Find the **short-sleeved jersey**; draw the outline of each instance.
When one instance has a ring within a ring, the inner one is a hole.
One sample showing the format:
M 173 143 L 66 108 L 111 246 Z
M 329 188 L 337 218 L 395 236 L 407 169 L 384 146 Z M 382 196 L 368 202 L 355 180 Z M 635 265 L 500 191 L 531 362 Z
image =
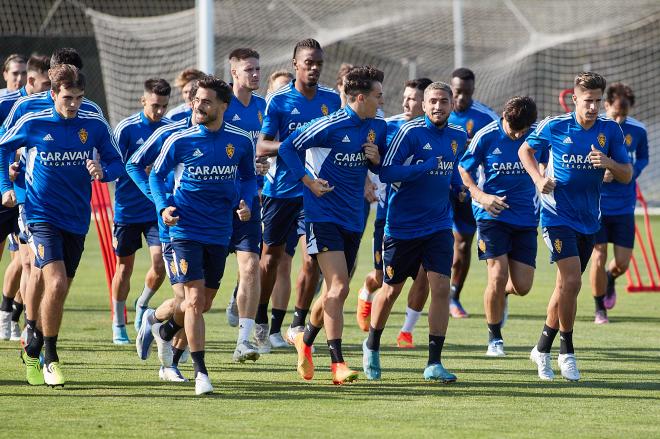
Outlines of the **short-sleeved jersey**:
M 347 230 L 357 232 L 364 231 L 364 185 L 368 168 L 374 172 L 378 172 L 378 166 L 373 166 L 364 153 L 363 144 L 369 142 L 378 145 L 381 156 L 384 154 L 386 141 L 386 123 L 381 117 L 362 119 L 348 106 L 326 116 L 318 119 L 298 129 L 281 144 L 279 154 L 288 167 L 292 177 L 299 181 L 305 174 L 305 170 L 315 178 L 325 179 L 335 189 L 318 198 L 305 186 L 303 197 L 306 223 L 329 222 L 340 225 Z M 300 159 L 301 152 L 305 154 L 304 159 Z
M 16 91 L 8 93 L 0 97 L 0 125 L 3 124 L 5 119 L 6 119 L 14 105 L 19 99 L 28 95 L 24 86 L 22 88 Z M 21 154 L 21 169 L 14 182 L 14 187 L 17 203 L 21 204 L 25 202 L 25 173 L 24 160 L 23 156 L 24 152 L 21 148 L 20 152 Z M 0 206 L 0 213 L 9 210 L 3 206 Z M 15 162 L 15 156 L 9 156 L 10 163 Z
M 523 227 L 534 227 L 538 225 L 538 200 L 536 188 L 519 159 L 518 152 L 528 135 L 537 127 L 535 123 L 527 133 L 516 140 L 511 139 L 504 130 L 500 120 L 492 122 L 477 132 L 460 161 L 460 166 L 471 174 L 477 171 L 479 178 L 478 185 L 481 190 L 488 194 L 499 196 L 506 196 L 506 202 L 510 207 L 503 210 L 497 218 L 493 218 L 478 202 L 472 199 L 473 212 L 476 220 L 495 220 Z
M 628 153 L 625 148 L 623 134 L 618 124 L 612 120 L 598 117 L 593 126 L 585 130 L 577 121 L 573 112 L 562 115 L 544 119 L 527 139 L 528 145 L 543 156 L 544 152 L 549 151 L 546 175 L 556 181 L 556 188 L 549 194 L 541 194 L 541 222 L 544 227 L 553 226 L 565 226 L 584 234 L 594 234 L 599 228 L 601 187 L 605 170 L 593 168 L 588 157 L 593 147 L 620 163 L 629 163 Z
M 150 188 L 159 214 L 168 206 L 176 207 L 175 215 L 179 216 L 178 224 L 169 228 L 171 240 L 191 240 L 205 244 L 228 245 L 232 234 L 233 226 L 233 209 L 237 202 L 236 179 L 241 178 L 242 197 L 250 201 L 256 194 L 256 180 L 253 156 L 253 142 L 249 133 L 225 122 L 218 131 L 213 132 L 201 125 L 196 125 L 172 135 L 168 138 L 154 164 L 150 177 Z M 174 194 L 169 198 L 166 180 L 173 169 L 175 172 Z
M 248 106 L 243 105 L 235 96 L 233 96 L 225 113 L 224 118 L 230 123 L 248 132 L 252 137 L 255 147 L 260 133 L 264 118 L 266 103 L 264 98 L 253 92 Z M 264 179 L 262 175 L 257 175 L 257 183 L 259 188 L 263 188 Z
M 132 224 L 156 221 L 156 214 L 153 202 L 146 197 L 133 181 L 128 174 L 124 174 L 117 180 L 115 188 L 115 213 L 114 220 L 120 224 Z M 126 162 L 145 142 L 157 128 L 172 123 L 169 119 L 164 118 L 157 122 L 150 121 L 143 112 L 138 112 L 121 121 L 115 128 L 114 136 L 122 154 L 122 158 Z
M 46 222 L 71 233 L 82 235 L 88 232 L 90 220 L 91 178 L 87 168 L 87 160 L 94 159 L 98 152 L 103 167 L 104 177 L 103 181 L 112 181 L 119 177 L 124 171 L 121 155 L 106 121 L 99 114 L 79 111 L 75 118 L 64 119 L 52 107 L 40 112 L 27 114 L 21 118 L 0 138 L 0 154 L 5 164 L 8 154 L 27 144 L 26 171 L 27 190 L 25 208 L 28 224 Z M 0 169 L 0 183 L 3 193 L 12 188 L 6 169 L 3 165 Z
M 619 182 L 615 181 L 608 183 L 604 183 L 601 192 L 601 211 L 603 215 L 617 215 L 630 214 L 634 213 L 636 202 L 636 180 L 642 171 L 649 163 L 649 153 L 648 140 L 646 128 L 643 123 L 631 117 L 627 117 L 620 125 L 624 136 L 624 143 L 630 160 L 633 165 L 633 179 L 627 184 L 623 184 Z
M 165 117 L 172 121 L 177 121 L 188 118 L 192 115 L 192 109 L 187 103 L 183 103 L 171 109 L 166 113 Z
M 452 111 L 448 121 L 449 123 L 460 126 L 465 130 L 468 136 L 468 139 L 472 139 L 478 131 L 490 123 L 499 119 L 496 113 L 486 105 L 476 100 L 473 100 L 469 107 L 464 111 L 460 112 L 456 111 Z
M 341 106 L 341 100 L 337 92 L 329 88 L 319 85 L 313 99 L 308 99 L 295 89 L 295 80 L 266 96 L 266 112 L 262 127 L 261 133 L 284 141 L 292 132 L 314 119 L 328 115 L 338 110 Z M 287 165 L 282 161 L 280 155 L 270 158 L 270 168 L 264 183 L 263 194 L 272 198 L 290 198 L 302 196 L 303 190 L 301 182 L 293 177 Z M 304 158 L 301 151 L 301 160 Z
M 3 124 L 5 120 L 11 111 L 14 105 L 19 99 L 23 97 L 28 96 L 24 86 L 18 90 L 8 93 L 3 96 L 0 96 L 0 124 Z
M 461 182 L 458 170 L 458 153 L 467 141 L 467 135 L 461 127 L 448 123 L 443 128 L 438 128 L 426 117 L 414 119 L 402 125 L 389 146 L 382 167 L 380 175 L 381 180 L 390 184 L 385 234 L 396 239 L 409 239 L 426 236 L 440 230 L 451 229 L 453 216 L 449 195 L 452 184 L 460 186 Z M 441 157 L 441 165 L 439 169 L 437 157 Z

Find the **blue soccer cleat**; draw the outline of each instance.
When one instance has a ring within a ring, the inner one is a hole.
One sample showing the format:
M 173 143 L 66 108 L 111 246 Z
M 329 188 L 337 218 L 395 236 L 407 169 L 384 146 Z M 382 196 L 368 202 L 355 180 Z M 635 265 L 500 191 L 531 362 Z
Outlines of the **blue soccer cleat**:
M 113 323 L 112 327 L 113 333 L 113 343 L 117 345 L 124 345 L 130 343 L 127 333 L 126 326 L 124 325 L 117 325 Z
M 154 340 L 151 329 L 152 325 L 150 319 L 156 312 L 152 309 L 147 309 L 143 316 L 142 323 L 139 329 L 136 339 L 136 349 L 138 356 L 141 360 L 147 360 L 151 351 L 151 347 Z
M 381 371 L 379 351 L 369 349 L 367 346 L 367 340 L 365 339 L 362 344 L 363 360 L 363 369 L 367 379 L 370 380 L 377 380 L 381 378 Z
M 425 380 L 430 381 L 439 381 L 443 383 L 452 383 L 456 381 L 457 377 L 453 374 L 449 372 L 445 369 L 441 363 L 434 363 L 427 366 L 424 371 L 423 375 Z

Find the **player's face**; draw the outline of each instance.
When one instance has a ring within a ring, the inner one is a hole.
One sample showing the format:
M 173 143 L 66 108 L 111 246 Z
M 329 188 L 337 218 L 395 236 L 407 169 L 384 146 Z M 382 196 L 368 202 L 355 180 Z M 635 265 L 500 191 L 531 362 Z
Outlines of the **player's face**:
M 141 99 L 144 113 L 149 120 L 153 122 L 159 122 L 165 114 L 168 106 L 170 97 L 168 96 L 162 96 L 152 93 L 145 92 Z
M 423 91 L 416 89 L 417 88 L 405 87 L 403 95 L 403 107 L 404 113 L 406 120 L 410 120 L 414 118 L 418 117 L 424 114 L 423 105 Z
M 84 91 L 76 88 L 68 88 L 60 87 L 60 91 L 56 93 L 51 90 L 51 95 L 54 101 L 56 112 L 64 118 L 67 119 L 75 118 L 82 102 L 84 95 Z
M 614 119 L 624 119 L 628 116 L 631 107 L 630 102 L 625 96 L 615 96 L 614 102 L 610 103 L 605 101 L 604 105 L 608 117 Z
M 575 105 L 575 110 L 577 118 L 582 121 L 589 122 L 595 122 L 598 116 L 602 99 L 602 91 L 599 89 L 593 90 L 585 89 L 579 86 L 574 88 L 574 93 L 572 98 Z
M 434 125 L 439 127 L 445 124 L 450 115 L 454 104 L 452 98 L 448 92 L 443 90 L 430 90 L 426 95 L 423 104 L 424 112 Z
M 259 60 L 255 58 L 249 58 L 247 59 L 238 61 L 235 65 L 231 72 L 235 84 L 242 88 L 245 88 L 251 90 L 258 90 L 260 83 L 260 69 Z
M 28 83 L 32 89 L 31 93 L 37 93 L 45 91 L 51 88 L 51 81 L 46 72 L 42 73 L 38 72 L 31 72 L 28 76 Z
M 272 80 L 271 86 L 268 91 L 268 93 L 275 91 L 288 84 L 291 82 L 291 78 L 287 76 L 278 76 L 273 82 Z
M 26 63 L 14 62 L 10 62 L 7 70 L 3 72 L 3 77 L 7 84 L 8 91 L 13 91 L 17 90 L 22 87 L 26 84 L 27 76 L 27 67 Z
M 193 86 L 193 81 L 189 81 L 182 89 L 182 96 L 184 100 L 185 103 L 189 106 L 191 106 L 192 96 L 190 96 L 190 92 Z
M 365 95 L 360 95 L 364 97 L 364 116 L 367 118 L 373 118 L 377 115 L 377 110 L 384 104 L 383 95 L 382 84 L 379 82 L 374 82 L 371 91 Z
M 469 107 L 472 102 L 472 98 L 474 91 L 475 85 L 473 80 L 465 80 L 455 77 L 451 79 L 450 85 L 452 89 L 454 101 L 454 109 L 459 112 L 465 111 Z
M 293 65 L 295 72 L 296 80 L 310 87 L 314 86 L 318 83 L 323 66 L 323 51 L 318 49 L 306 48 L 299 49 L 293 61 Z
M 215 122 L 221 117 L 222 117 L 227 107 L 227 104 L 221 101 L 217 96 L 215 90 L 199 87 L 195 95 L 193 105 L 192 105 L 194 112 L 194 120 L 196 124 L 206 125 Z

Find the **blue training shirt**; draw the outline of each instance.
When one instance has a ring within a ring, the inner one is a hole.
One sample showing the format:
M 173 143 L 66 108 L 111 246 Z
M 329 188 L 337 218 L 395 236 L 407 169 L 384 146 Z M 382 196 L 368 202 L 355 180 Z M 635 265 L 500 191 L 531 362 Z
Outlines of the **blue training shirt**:
M 262 127 L 261 133 L 283 141 L 293 132 L 311 120 L 328 115 L 338 110 L 341 106 L 341 99 L 335 90 L 319 85 L 313 99 L 308 99 L 295 89 L 295 80 L 266 96 L 266 112 Z M 274 198 L 291 198 L 303 196 L 303 184 L 293 176 L 285 162 L 284 163 L 280 155 L 270 158 L 270 168 L 265 180 L 262 194 Z M 304 160 L 304 155 L 300 150 L 300 161 Z
M 396 239 L 411 239 L 429 235 L 438 231 L 452 228 L 453 213 L 449 197 L 450 190 L 457 190 L 462 184 L 458 170 L 459 152 L 467 141 L 467 135 L 461 127 L 448 123 L 442 129 L 435 126 L 427 116 L 406 122 L 399 130 L 390 144 L 380 174 L 380 180 L 390 184 L 385 234 Z M 442 157 L 440 169 L 437 157 Z
M 132 224 L 156 221 L 157 217 L 152 201 L 145 196 L 129 175 L 125 174 L 117 180 L 115 188 L 115 222 L 121 224 Z M 122 158 L 126 162 L 140 146 L 142 146 L 154 131 L 161 126 L 171 123 L 169 119 L 164 118 L 157 122 L 150 121 L 143 112 L 138 112 L 124 119 L 115 127 L 114 136 L 122 154 Z
M 327 116 L 317 119 L 298 129 L 280 145 L 279 156 L 289 169 L 290 175 L 299 182 L 305 174 L 305 170 L 315 178 L 327 180 L 334 189 L 321 197 L 316 197 L 308 188 L 304 186 L 303 200 L 306 222 L 330 222 L 341 226 L 349 231 L 360 232 L 364 231 L 364 186 L 368 169 L 377 174 L 380 166 L 375 166 L 366 158 L 362 144 L 369 142 L 377 144 L 382 158 L 385 150 L 386 134 L 386 123 L 381 117 L 362 119 L 348 106 Z M 304 153 L 304 159 L 299 158 Z
M 527 137 L 527 144 L 542 155 L 547 151 L 549 153 L 546 175 L 554 179 L 557 185 L 551 194 L 541 194 L 541 226 L 565 226 L 584 234 L 593 234 L 599 230 L 601 185 L 605 170 L 594 168 L 587 157 L 594 146 L 619 163 L 629 163 L 628 154 L 624 146 L 624 139 L 622 130 L 614 120 L 598 117 L 592 128 L 584 129 L 577 121 L 573 112 L 562 115 L 546 118 L 539 124 L 534 132 Z
M 503 210 L 497 218 L 492 217 L 478 202 L 472 199 L 473 212 L 477 220 L 496 220 L 523 227 L 536 227 L 538 223 L 538 200 L 536 188 L 519 159 L 518 152 L 527 137 L 537 127 L 534 123 L 526 134 L 514 141 L 506 134 L 500 120 L 492 122 L 477 132 L 460 161 L 460 166 L 471 174 L 479 170 L 479 178 L 478 185 L 481 190 L 488 194 L 499 196 L 506 196 L 506 202 L 510 207 Z
M 202 125 L 196 125 L 172 135 L 168 138 L 155 162 L 149 178 L 150 186 L 158 214 L 168 206 L 176 207 L 175 215 L 179 216 L 179 222 L 170 228 L 170 239 L 197 241 L 201 243 L 228 246 L 233 230 L 233 208 L 238 203 L 236 187 L 238 177 L 241 181 L 241 199 L 252 200 L 256 194 L 256 181 L 252 138 L 247 132 L 224 121 L 219 131 L 212 132 Z M 172 170 L 175 170 L 175 183 L 173 196 L 169 198 L 166 180 Z
M 183 103 L 171 109 L 166 113 L 165 117 L 172 121 L 177 121 L 188 118 L 192 115 L 192 109 L 187 103 Z
M 25 96 L 28 96 L 24 86 L 18 90 L 6 94 L 0 97 L 0 125 L 3 124 L 14 105 L 19 99 Z M 19 152 L 21 155 L 21 159 L 19 163 L 20 167 L 19 166 L 20 171 L 13 183 L 18 205 L 25 202 L 25 177 L 24 154 L 23 147 Z M 15 162 L 15 156 L 10 156 L 9 160 L 11 164 Z M 0 205 L 0 212 L 8 211 L 8 209 Z M 0 127 L 0 132 L 3 132 L 1 128 Z
M 603 215 L 614 215 L 633 214 L 636 203 L 636 180 L 643 170 L 649 163 L 649 153 L 647 133 L 646 128 L 643 123 L 631 117 L 627 117 L 620 125 L 623 133 L 625 146 L 630 160 L 633 165 L 633 178 L 628 184 L 624 184 L 614 181 L 607 183 L 603 183 L 601 194 L 601 210 Z
M 102 181 L 112 181 L 119 177 L 124 171 L 121 154 L 112 136 L 111 130 L 104 118 L 98 114 L 78 110 L 76 118 L 64 119 L 52 107 L 40 112 L 27 114 L 19 119 L 0 139 L 0 159 L 2 163 L 7 163 L 8 156 L 20 147 L 27 145 L 26 173 L 27 189 L 25 209 L 28 224 L 46 222 L 71 233 L 83 235 L 88 232 L 90 220 L 91 178 L 86 166 L 89 159 L 93 159 L 97 151 L 103 166 L 104 177 Z M 0 168 L 0 187 L 3 193 L 13 188 L 9 180 L 7 167 Z

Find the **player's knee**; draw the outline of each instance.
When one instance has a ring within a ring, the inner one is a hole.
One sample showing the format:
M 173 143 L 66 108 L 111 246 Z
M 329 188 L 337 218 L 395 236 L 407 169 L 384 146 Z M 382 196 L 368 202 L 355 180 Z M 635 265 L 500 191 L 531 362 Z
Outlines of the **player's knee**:
M 581 277 L 577 276 L 567 276 L 562 279 L 562 286 L 561 291 L 563 294 L 567 294 L 574 295 L 578 293 L 581 288 L 582 284 Z
M 604 268 L 607 260 L 607 250 L 606 246 L 600 244 L 595 246 L 592 254 L 591 261 L 592 264 L 600 268 Z
M 153 259 L 152 262 L 152 268 L 158 277 L 164 277 L 166 273 L 165 269 L 165 265 L 163 260 L 164 259 L 161 258 L 157 259 Z
M 532 280 L 530 279 L 531 280 L 520 281 L 513 283 L 513 288 L 516 295 L 520 296 L 524 296 L 528 294 L 531 290 L 532 286 Z
M 277 267 L 280 258 L 276 254 L 270 253 L 264 253 L 260 261 L 260 265 L 261 269 L 265 271 L 270 272 L 274 271 Z
M 615 262 L 616 268 L 619 273 L 624 273 L 628 270 L 630 262 L 630 258 L 621 258 L 623 259 L 619 259 L 615 260 Z
M 349 289 L 347 284 L 343 284 L 333 285 L 333 287 L 328 290 L 327 295 L 327 299 L 336 300 L 344 300 L 348 295 Z
M 118 263 L 116 271 L 116 275 L 121 279 L 123 279 L 130 278 L 132 274 L 133 270 L 133 268 L 132 264 L 122 263 Z
M 309 275 L 315 274 L 318 270 L 318 266 L 316 262 L 311 256 L 307 255 L 303 257 L 302 270 L 304 272 Z
M 194 314 L 202 314 L 207 306 L 205 298 L 202 294 L 193 294 L 195 295 L 190 295 L 186 299 L 184 308 L 186 312 L 190 312 Z
M 240 275 L 240 279 L 245 279 L 254 278 L 259 269 L 260 263 L 258 258 L 255 254 L 254 257 L 250 257 L 243 260 L 239 267 Z
M 508 280 L 508 273 L 494 273 L 489 275 L 488 280 L 488 289 L 495 293 L 499 291 L 503 293 L 506 287 Z

